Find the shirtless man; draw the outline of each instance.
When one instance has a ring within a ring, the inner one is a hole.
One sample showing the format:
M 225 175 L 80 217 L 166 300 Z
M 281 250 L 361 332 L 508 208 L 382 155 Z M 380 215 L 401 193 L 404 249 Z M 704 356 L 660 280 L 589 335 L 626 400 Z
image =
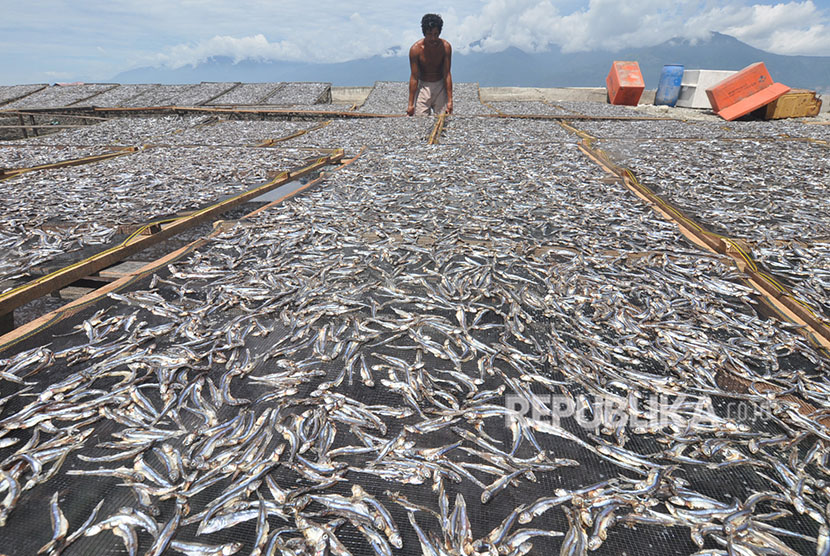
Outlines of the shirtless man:
M 427 14 L 422 17 L 421 25 L 424 37 L 412 46 L 409 53 L 411 72 L 409 84 L 409 94 L 407 115 L 429 115 L 431 108 L 435 114 L 447 113 L 451 115 L 453 108 L 451 65 L 452 48 L 449 42 L 439 37 L 443 24 L 442 17 L 434 14 Z

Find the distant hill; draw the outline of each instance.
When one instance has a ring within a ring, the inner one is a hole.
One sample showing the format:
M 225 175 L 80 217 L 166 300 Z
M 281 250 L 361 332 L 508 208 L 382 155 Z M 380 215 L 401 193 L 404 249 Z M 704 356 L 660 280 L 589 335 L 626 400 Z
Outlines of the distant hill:
M 765 63 L 774 80 L 796 88 L 806 88 L 830 93 L 830 57 L 775 55 L 755 48 L 727 35 L 713 33 L 708 40 L 694 43 L 684 39 L 673 39 L 652 47 L 626 49 L 617 52 L 599 51 L 575 53 L 550 52 L 528 53 L 513 47 L 496 53 L 455 54 L 453 60 L 453 79 L 458 82 L 477 82 L 482 86 L 560 87 L 603 86 L 613 60 L 636 60 L 639 64 L 648 89 L 656 89 L 663 64 L 682 64 L 688 69 L 737 70 L 759 61 Z M 216 57 L 196 66 L 187 66 L 176 69 L 147 67 L 132 70 L 115 75 L 111 81 L 119 83 L 196 83 L 205 81 L 273 82 L 278 81 L 322 81 L 337 86 L 369 86 L 378 81 L 404 81 L 409 78 L 406 58 L 395 56 L 370 58 L 331 64 L 253 60 L 249 59 L 234 63 L 231 58 Z

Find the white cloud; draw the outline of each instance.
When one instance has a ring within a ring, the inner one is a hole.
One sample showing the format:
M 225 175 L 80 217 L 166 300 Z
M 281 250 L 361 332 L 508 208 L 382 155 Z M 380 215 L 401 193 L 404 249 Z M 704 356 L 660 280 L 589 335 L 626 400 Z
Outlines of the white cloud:
M 532 53 L 560 47 L 565 52 L 608 50 L 653 45 L 677 37 L 695 40 L 707 37 L 712 30 L 722 32 L 763 50 L 783 54 L 830 54 L 830 31 L 826 17 L 811 0 L 771 5 L 743 5 L 685 0 L 668 3 L 663 0 L 641 0 L 637 2 L 614 0 L 590 0 L 587 5 L 563 14 L 551 0 L 487 0 L 480 9 L 461 17 L 452 7 L 444 11 L 445 24 L 443 36 L 452 42 L 456 52 L 497 51 L 513 46 Z M 418 18 L 408 16 L 406 20 L 385 13 L 383 18 L 371 5 L 359 11 L 331 12 L 319 20 L 305 19 L 302 25 L 282 23 L 271 29 L 282 38 L 270 41 L 264 33 L 246 36 L 218 35 L 192 43 L 176 45 L 141 61 L 175 68 L 200 63 L 212 56 L 228 56 L 238 62 L 243 59 L 301 60 L 319 62 L 335 62 L 378 55 L 405 55 L 411 43 L 419 38 Z
M 627 2 L 616 0 L 591 0 L 586 7 L 567 14 L 561 14 L 550 0 L 490 0 L 478 14 L 467 16 L 460 21 L 456 30 L 448 30 L 448 34 L 458 40 L 457 50 L 463 52 L 469 50 L 495 51 L 513 46 L 529 51 L 539 51 L 557 47 L 568 53 L 604 49 L 615 50 L 626 47 L 650 46 L 677 37 L 700 40 L 714 30 L 731 35 L 753 46 L 773 53 L 830 55 L 830 28 L 827 16 L 816 8 L 812 1 L 793 1 L 786 4 L 745 6 L 689 0 L 668 3 L 663 0 L 642 0 L 638 2 Z
M 768 39 L 769 43 L 767 50 L 781 54 L 792 55 L 830 55 L 830 27 L 823 25 L 813 25 L 806 29 L 795 31 L 774 31 Z
M 388 22 L 379 19 L 377 13 L 351 12 L 328 13 L 325 18 L 297 18 L 289 24 L 281 19 L 277 25 L 268 24 L 269 32 L 252 35 L 219 35 L 199 40 L 193 43 L 179 44 L 165 49 L 163 53 L 150 55 L 134 60 L 134 65 L 163 65 L 174 68 L 198 64 L 213 56 L 228 56 L 237 62 L 245 58 L 260 59 L 321 62 L 337 62 L 397 52 L 417 40 L 420 16 L 403 21 L 411 29 L 405 30 L 389 27 Z M 400 23 L 401 17 L 389 19 Z
M 193 45 L 177 45 L 171 48 L 166 53 L 155 55 L 155 63 L 175 69 L 187 65 L 196 65 L 205 61 L 211 57 L 218 56 L 229 57 L 233 59 L 235 63 L 248 58 L 264 60 L 300 60 L 303 56 L 303 50 L 298 46 L 286 41 L 270 43 L 262 33 L 254 36 L 238 38 L 227 36 L 215 36 L 207 40 L 199 42 Z
M 821 13 L 812 1 L 783 3 L 772 5 L 755 5 L 736 10 L 732 17 L 717 30 L 764 50 L 784 55 L 807 54 L 830 54 L 830 29 L 827 16 Z
M 735 12 L 735 16 L 723 30 L 726 33 L 742 37 L 747 40 L 762 40 L 781 29 L 800 28 L 804 22 L 815 21 L 819 15 L 812 2 L 790 2 L 786 4 L 748 6 Z

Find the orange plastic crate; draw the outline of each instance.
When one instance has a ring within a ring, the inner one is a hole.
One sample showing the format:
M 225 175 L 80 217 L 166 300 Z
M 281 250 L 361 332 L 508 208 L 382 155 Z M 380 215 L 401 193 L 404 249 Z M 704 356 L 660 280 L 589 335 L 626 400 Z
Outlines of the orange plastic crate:
M 609 102 L 615 105 L 623 105 L 636 106 L 645 88 L 644 81 L 637 61 L 614 61 L 611 69 L 606 79 Z
M 733 120 L 765 105 L 775 100 L 790 90 L 788 86 L 778 83 L 774 83 L 763 62 L 758 62 L 743 69 L 706 90 L 707 96 L 714 112 L 727 120 Z

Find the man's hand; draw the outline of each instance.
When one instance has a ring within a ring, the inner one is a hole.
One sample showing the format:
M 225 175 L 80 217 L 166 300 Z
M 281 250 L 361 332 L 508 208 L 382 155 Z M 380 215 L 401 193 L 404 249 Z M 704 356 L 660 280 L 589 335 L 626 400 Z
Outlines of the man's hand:
M 452 100 L 449 100 L 447 103 L 445 112 L 447 113 L 445 114 L 452 114 L 453 108 L 453 104 Z
M 409 116 L 413 116 L 415 111 L 415 107 L 413 104 L 409 104 L 407 108 L 406 113 Z

